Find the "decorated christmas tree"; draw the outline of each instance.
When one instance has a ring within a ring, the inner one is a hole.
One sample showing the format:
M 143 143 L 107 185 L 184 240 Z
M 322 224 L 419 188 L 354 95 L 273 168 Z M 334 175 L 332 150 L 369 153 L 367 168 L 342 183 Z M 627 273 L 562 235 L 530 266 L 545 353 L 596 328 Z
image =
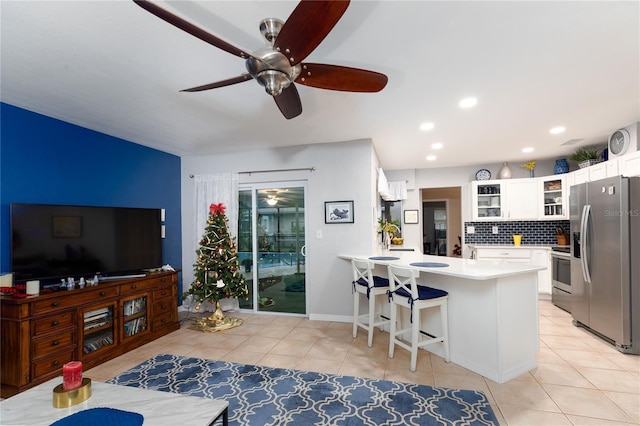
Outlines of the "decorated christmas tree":
M 196 252 L 198 261 L 194 265 L 195 279 L 191 286 L 183 295 L 183 299 L 192 296 L 198 304 L 208 301 L 218 308 L 209 321 L 221 323 L 225 318 L 219 307 L 219 300 L 226 298 L 239 298 L 248 296 L 248 290 L 241 272 L 237 254 L 237 245 L 229 233 L 228 222 L 225 212 L 225 205 L 221 204 L 211 204 L 204 235 L 200 242 L 200 247 Z

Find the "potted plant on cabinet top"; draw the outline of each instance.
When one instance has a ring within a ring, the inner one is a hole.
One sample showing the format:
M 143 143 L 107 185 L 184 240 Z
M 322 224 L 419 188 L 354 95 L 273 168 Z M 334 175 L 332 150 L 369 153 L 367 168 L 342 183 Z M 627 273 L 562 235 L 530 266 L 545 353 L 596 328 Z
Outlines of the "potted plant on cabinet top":
M 577 162 L 580 168 L 588 167 L 601 161 L 601 151 L 594 147 L 580 147 L 568 158 L 571 160 Z

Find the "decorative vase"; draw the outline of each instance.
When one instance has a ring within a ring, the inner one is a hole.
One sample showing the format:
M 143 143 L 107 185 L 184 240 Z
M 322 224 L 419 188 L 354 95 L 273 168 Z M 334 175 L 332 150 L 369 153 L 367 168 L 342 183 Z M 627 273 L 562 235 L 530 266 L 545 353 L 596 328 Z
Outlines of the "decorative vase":
M 383 249 L 386 253 L 387 252 L 390 250 L 391 238 L 390 234 L 387 232 L 383 232 Z
M 508 179 L 512 178 L 512 172 L 507 162 L 504 162 L 498 173 L 498 178 L 501 179 Z
M 554 169 L 554 173 L 557 174 L 561 174 L 568 173 L 569 171 L 569 166 L 567 160 L 563 158 L 564 159 L 560 159 L 556 160 Z
M 534 169 L 530 169 L 529 171 L 530 175 L 530 178 L 534 178 L 535 177 L 534 174 Z

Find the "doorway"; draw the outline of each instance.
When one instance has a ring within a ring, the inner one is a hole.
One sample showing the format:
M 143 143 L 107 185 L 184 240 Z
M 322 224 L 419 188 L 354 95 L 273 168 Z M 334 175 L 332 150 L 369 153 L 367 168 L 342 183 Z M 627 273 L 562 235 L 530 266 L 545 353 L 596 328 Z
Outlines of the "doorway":
M 443 256 L 447 256 L 447 205 L 446 201 L 439 201 L 435 202 L 423 202 L 423 250 L 424 254 Z
M 306 314 L 305 209 L 305 183 L 279 183 L 276 185 L 242 185 L 239 192 L 238 251 L 238 257 L 249 291 L 248 300 L 240 300 L 240 308 L 260 312 L 272 312 L 296 314 Z
M 460 256 L 462 232 L 463 227 L 461 209 L 461 187 L 444 187 L 442 188 L 435 188 L 421 189 L 423 226 L 423 253 L 432 255 L 445 256 Z

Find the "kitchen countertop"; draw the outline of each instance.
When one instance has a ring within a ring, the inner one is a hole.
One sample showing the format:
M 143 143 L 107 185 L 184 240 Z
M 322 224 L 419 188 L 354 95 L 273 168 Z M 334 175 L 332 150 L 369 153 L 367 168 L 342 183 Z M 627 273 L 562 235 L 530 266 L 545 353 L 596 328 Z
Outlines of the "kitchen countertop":
M 399 258 L 387 261 L 381 260 L 375 260 L 374 263 L 381 265 L 385 265 L 392 264 L 416 269 L 434 274 L 451 276 L 473 280 L 487 280 L 512 276 L 534 272 L 545 269 L 545 267 L 531 264 L 502 263 L 498 263 L 488 260 L 480 260 L 451 257 L 427 255 L 423 255 L 418 252 L 390 252 L 383 255 Z M 361 258 L 365 259 L 375 256 L 380 256 L 380 254 L 341 254 L 337 257 L 347 260 L 354 258 Z M 420 267 L 412 266 L 411 263 L 422 262 L 447 263 L 448 267 Z

